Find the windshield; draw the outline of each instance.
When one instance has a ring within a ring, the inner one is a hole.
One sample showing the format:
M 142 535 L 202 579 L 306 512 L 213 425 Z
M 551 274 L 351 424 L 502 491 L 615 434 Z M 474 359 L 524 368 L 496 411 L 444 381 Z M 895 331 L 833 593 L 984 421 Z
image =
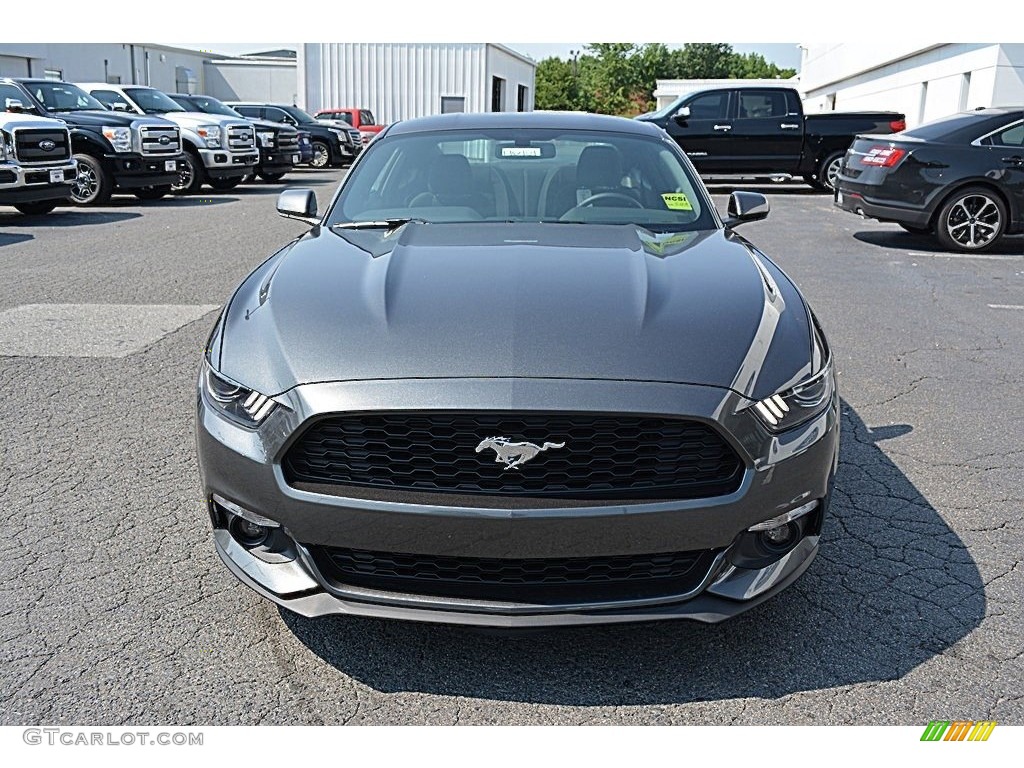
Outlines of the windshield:
M 441 131 L 395 135 L 373 142 L 350 173 L 327 222 L 331 224 L 412 219 L 435 223 L 492 221 L 509 222 L 562 222 L 582 224 L 635 224 L 657 231 L 712 229 L 717 226 L 699 182 L 692 177 L 674 143 L 654 137 L 614 133 L 517 128 L 473 131 Z
M 282 106 L 281 109 L 288 113 L 300 124 L 309 124 L 318 122 L 313 117 L 301 109 L 293 106 Z
M 162 92 L 147 88 L 125 88 L 124 93 L 135 102 L 142 111 L 147 114 L 160 114 L 170 112 L 178 112 L 187 111 Z
M 48 111 L 59 112 L 67 112 L 91 110 L 107 111 L 105 107 L 93 97 L 74 84 L 56 83 L 32 83 L 27 86 L 37 100 L 43 104 Z
M 243 117 L 239 113 L 222 102 L 214 98 L 205 96 L 189 96 L 187 97 L 174 97 L 174 100 L 187 110 L 192 111 L 238 118 Z

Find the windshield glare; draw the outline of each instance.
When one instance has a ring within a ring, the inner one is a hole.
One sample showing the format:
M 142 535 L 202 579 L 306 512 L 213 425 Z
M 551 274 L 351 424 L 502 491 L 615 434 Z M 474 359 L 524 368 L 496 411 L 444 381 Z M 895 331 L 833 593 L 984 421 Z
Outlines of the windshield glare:
M 413 218 L 433 223 L 460 222 L 562 222 L 588 224 L 636 224 L 657 231 L 712 229 L 717 226 L 698 181 L 693 178 L 673 145 L 666 140 L 638 135 L 597 132 L 517 129 L 507 130 L 428 132 L 390 136 L 370 144 L 364 157 L 353 168 L 330 215 L 328 224 Z
M 187 111 L 162 92 L 151 89 L 124 88 L 124 92 L 147 114 L 159 114 L 169 112 Z
M 32 84 L 30 87 L 35 98 L 45 106 L 48 111 L 71 111 L 92 110 L 107 111 L 105 107 L 96 99 L 75 85 L 62 83 Z

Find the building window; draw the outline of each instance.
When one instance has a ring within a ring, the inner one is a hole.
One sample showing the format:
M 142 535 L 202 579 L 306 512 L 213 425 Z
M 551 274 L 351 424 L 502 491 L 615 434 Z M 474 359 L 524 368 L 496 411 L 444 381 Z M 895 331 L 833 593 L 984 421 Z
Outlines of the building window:
M 498 77 L 492 77 L 491 102 L 491 112 L 500 112 L 504 110 L 505 92 L 505 80 Z
M 527 111 L 528 99 L 528 90 L 527 86 L 519 85 L 517 95 L 517 112 L 523 112 Z
M 63 81 L 63 74 L 62 70 L 58 69 L 44 69 L 44 77 L 46 80 L 57 81 Z
M 458 113 L 465 112 L 465 97 L 449 97 L 441 96 L 441 114 L 452 113 Z

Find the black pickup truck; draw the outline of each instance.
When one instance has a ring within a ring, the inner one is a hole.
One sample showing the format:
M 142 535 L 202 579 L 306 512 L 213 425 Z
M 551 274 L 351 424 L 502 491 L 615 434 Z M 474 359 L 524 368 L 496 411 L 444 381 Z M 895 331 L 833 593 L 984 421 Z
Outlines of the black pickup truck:
M 858 134 L 886 134 L 905 130 L 905 115 L 893 112 L 839 112 L 805 115 L 798 92 L 793 88 L 766 86 L 738 87 L 699 90 L 686 94 L 664 109 L 635 118 L 659 124 L 677 141 L 703 176 L 747 176 L 777 178 L 800 177 L 819 190 L 830 191 L 846 151 Z

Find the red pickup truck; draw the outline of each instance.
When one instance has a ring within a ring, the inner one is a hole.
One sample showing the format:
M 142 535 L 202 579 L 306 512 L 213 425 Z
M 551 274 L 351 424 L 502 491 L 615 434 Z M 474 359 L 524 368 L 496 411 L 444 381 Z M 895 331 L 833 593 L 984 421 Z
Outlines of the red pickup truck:
M 369 109 L 351 108 L 335 108 L 318 111 L 314 116 L 319 121 L 341 121 L 357 129 L 360 133 L 364 145 L 369 143 L 385 126 L 377 124 L 373 114 Z

